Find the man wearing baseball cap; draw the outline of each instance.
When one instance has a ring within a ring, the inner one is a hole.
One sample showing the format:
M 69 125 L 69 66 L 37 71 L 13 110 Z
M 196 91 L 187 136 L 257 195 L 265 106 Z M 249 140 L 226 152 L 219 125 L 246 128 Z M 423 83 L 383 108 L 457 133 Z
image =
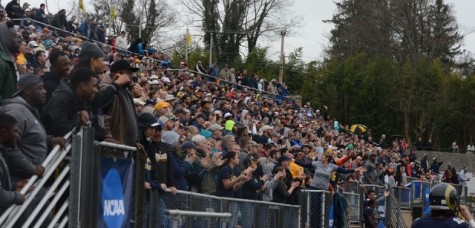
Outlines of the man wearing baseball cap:
M 20 140 L 17 143 L 16 149 L 4 154 L 6 161 L 12 167 L 16 167 L 11 171 L 12 180 L 16 181 L 23 178 L 36 174 L 41 176 L 44 169 L 41 165 L 45 159 L 50 148 L 56 145 L 64 146 L 65 142 L 64 138 L 60 137 L 52 137 L 47 135 L 44 127 L 41 123 L 37 108 L 44 104 L 46 96 L 46 92 L 44 88 L 42 79 L 35 75 L 27 75 L 18 81 L 18 88 L 17 92 L 13 94 L 13 98 L 5 100 L 4 104 L 0 109 L 0 111 L 4 112 L 14 117 L 18 123 L 19 135 Z
M 171 158 L 171 153 L 168 149 L 168 144 L 161 142 L 161 135 L 162 129 L 160 124 L 156 118 L 150 113 L 144 113 L 139 116 L 138 121 L 140 143 L 144 146 L 145 151 L 147 155 L 147 160 L 145 168 L 146 171 L 144 187 L 146 191 L 145 199 L 149 199 L 150 194 L 163 194 L 167 189 L 171 190 L 172 194 L 176 194 L 177 189 L 175 188 L 175 184 L 172 173 Z M 158 219 L 158 227 L 164 227 L 165 216 L 164 211 L 166 209 L 163 201 L 160 196 L 159 204 Z M 145 214 L 145 217 L 152 216 L 156 215 Z M 154 210 L 145 210 L 149 212 Z

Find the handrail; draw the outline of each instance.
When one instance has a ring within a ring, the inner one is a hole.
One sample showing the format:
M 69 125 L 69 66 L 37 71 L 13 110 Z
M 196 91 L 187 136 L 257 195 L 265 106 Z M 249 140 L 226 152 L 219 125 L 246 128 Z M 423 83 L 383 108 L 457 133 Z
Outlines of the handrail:
M 61 222 L 60 223 L 58 227 L 58 228 L 62 228 L 65 227 L 68 221 L 68 216 L 65 216 Z
M 42 226 L 41 225 L 47 217 L 49 213 L 53 208 L 59 200 L 70 185 L 70 184 L 69 180 L 64 183 L 64 184 L 58 192 L 50 203 L 50 204 L 46 209 L 42 215 L 38 220 L 35 225 L 34 228 L 38 228 Z M 24 226 L 27 226 L 25 222 Z
M 221 200 L 233 201 L 238 202 L 249 202 L 253 203 L 270 205 L 291 208 L 300 208 L 300 205 L 294 205 L 278 203 L 272 202 L 262 201 L 243 199 L 236 198 L 222 197 L 198 193 L 194 192 L 185 191 L 181 190 L 177 190 L 177 194 L 181 194 L 193 196 L 204 197 L 212 199 Z M 167 189 L 166 192 L 170 192 L 170 189 Z
M 165 213 L 167 215 L 179 217 L 180 216 L 184 216 L 203 217 L 224 218 L 229 218 L 232 216 L 231 213 L 227 213 L 205 212 L 194 211 L 176 210 L 166 210 Z
M 102 141 L 104 142 L 95 142 L 95 144 L 100 146 L 113 148 L 115 149 L 119 149 L 129 151 L 137 151 L 137 149 L 136 147 L 132 147 L 120 144 L 113 143 Z
M 59 154 L 60 150 L 60 146 L 56 145 L 48 155 L 44 161 L 43 160 L 42 166 L 45 167 L 45 171 L 50 166 L 48 165 L 52 165 L 51 161 L 55 159 Z M 28 181 L 25 185 L 20 192 L 20 194 L 26 194 L 30 188 L 31 188 L 38 178 L 38 176 L 37 175 L 33 175 Z M 15 207 L 16 209 L 16 205 L 11 205 L 0 217 L 0 225 L 3 224 L 8 217 L 12 212 Z M 69 142 L 73 132 L 76 129 L 73 129 L 64 136 L 62 137 L 68 142 Z
M 62 171 L 58 177 L 56 179 L 53 184 L 50 188 L 46 193 L 45 195 L 37 205 L 26 221 L 23 226 L 28 227 L 29 227 L 40 211 L 47 202 L 49 199 L 53 194 L 56 189 L 66 176 L 70 170 L 70 166 L 66 166 Z
M 11 219 L 7 220 L 7 224 L 11 224 L 12 225 L 18 220 L 21 215 L 26 209 L 28 207 L 35 197 L 39 192 L 47 181 L 49 177 L 53 174 L 54 170 L 55 169 L 51 169 L 47 171 L 43 177 L 40 182 L 21 206 L 16 206 L 13 210 L 12 214 L 13 212 L 14 216 Z M 56 167 L 60 164 L 63 159 L 67 154 L 68 151 L 71 150 L 71 144 L 69 144 L 64 151 L 54 163 L 53 163 L 55 168 Z
M 59 220 L 68 207 L 69 204 L 67 200 L 60 208 L 48 226 L 48 228 L 53 228 Z M 67 214 L 65 217 L 66 218 L 68 218 Z M 62 221 L 61 223 L 63 223 Z

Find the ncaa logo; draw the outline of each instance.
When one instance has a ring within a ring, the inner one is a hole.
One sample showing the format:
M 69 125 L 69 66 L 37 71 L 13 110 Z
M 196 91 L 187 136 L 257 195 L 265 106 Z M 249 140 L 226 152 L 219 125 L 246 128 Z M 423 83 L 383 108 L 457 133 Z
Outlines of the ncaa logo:
M 123 189 L 121 179 L 117 169 L 111 168 L 107 173 L 103 181 L 102 203 L 103 209 L 103 217 L 108 227 L 122 227 L 125 218 L 124 197 Z

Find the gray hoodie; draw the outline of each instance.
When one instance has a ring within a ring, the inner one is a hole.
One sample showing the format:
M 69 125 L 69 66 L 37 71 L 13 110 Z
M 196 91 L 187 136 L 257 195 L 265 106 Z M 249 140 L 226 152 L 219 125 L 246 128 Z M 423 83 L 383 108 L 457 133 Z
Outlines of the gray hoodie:
M 3 153 L 8 163 L 12 170 L 12 176 L 15 177 L 27 175 L 27 176 L 31 175 L 31 169 L 34 169 L 35 165 L 41 164 L 46 159 L 48 147 L 47 143 L 48 137 L 44 128 L 40 120 L 39 115 L 36 109 L 28 104 L 21 96 L 17 96 L 10 99 L 5 100 L 3 105 L 0 110 L 12 115 L 17 121 L 17 125 L 19 130 L 19 138 L 17 144 L 17 150 L 7 153 Z M 29 163 L 20 162 L 19 157 L 20 155 L 26 159 Z M 11 163 L 16 160 L 15 164 Z

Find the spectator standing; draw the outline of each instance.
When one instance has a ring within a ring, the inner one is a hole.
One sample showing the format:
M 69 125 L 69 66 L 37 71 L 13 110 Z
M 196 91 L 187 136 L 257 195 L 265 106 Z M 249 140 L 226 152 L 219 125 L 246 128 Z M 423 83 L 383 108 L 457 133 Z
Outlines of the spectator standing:
M 62 137 L 64 134 L 59 137 L 52 137 L 46 134 L 45 128 L 40 123 L 40 118 L 37 109 L 44 104 L 46 93 L 43 84 L 42 79 L 35 75 L 27 75 L 20 80 L 18 84 L 18 90 L 13 96 L 13 98 L 5 100 L 1 110 L 13 116 L 18 123 L 19 135 L 21 139 L 17 144 L 17 149 L 10 151 L 4 155 L 8 163 L 12 165 L 12 179 L 17 180 L 27 178 L 34 174 L 40 174 L 42 169 L 41 165 L 47 155 L 48 150 L 56 145 L 60 145 L 64 146 L 65 141 Z
M 76 16 L 74 14 L 68 22 L 67 20 L 66 29 L 66 30 L 70 32 L 75 33 L 77 32 L 77 29 L 75 24 L 76 20 Z
M 454 141 L 451 146 L 450 148 L 450 152 L 453 153 L 459 153 L 459 148 L 456 142 Z
M 189 141 L 185 141 L 180 147 L 180 151 L 171 154 L 171 158 L 170 158 L 173 174 L 174 181 L 178 190 L 186 191 L 190 191 L 188 184 L 187 176 L 192 164 L 196 161 L 197 157 L 197 148 L 193 142 Z
M 110 109 L 111 120 L 110 125 L 111 133 L 114 139 L 122 144 L 130 146 L 135 146 L 137 138 L 137 125 L 133 97 L 127 88 L 131 85 L 132 80 L 130 80 L 128 84 L 124 84 L 118 88 L 113 100 L 111 110 Z M 114 81 L 118 79 L 120 75 L 126 75 L 130 78 L 133 78 L 133 73 L 138 71 L 139 68 L 132 67 L 128 61 L 124 60 L 120 60 L 111 65 L 110 69 L 112 80 Z
M 230 81 L 230 73 L 229 66 L 226 64 L 225 66 L 220 72 L 219 76 L 220 80 Z
M 366 208 L 363 211 L 363 216 L 364 220 L 365 228 L 376 228 L 377 226 L 376 213 L 377 215 L 376 209 L 375 211 L 376 206 L 376 202 L 374 199 L 370 199 L 368 203 Z
M 138 117 L 139 136 L 140 142 L 144 147 L 147 157 L 147 161 L 144 188 L 148 196 L 152 193 L 149 191 L 157 191 L 159 195 L 158 208 L 158 227 L 165 227 L 165 214 L 166 206 L 163 200 L 163 194 L 167 189 L 171 190 L 172 194 L 175 195 L 177 190 L 173 178 L 173 173 L 170 160 L 171 155 L 166 144 L 161 142 L 161 127 L 156 118 L 152 115 L 148 113 L 144 113 Z M 147 222 L 148 216 L 157 216 L 148 214 L 144 216 Z M 148 212 L 152 210 L 144 210 Z
M 53 26 L 63 30 L 66 30 L 67 21 L 66 16 L 66 11 L 65 9 L 61 9 L 57 14 L 55 14 L 51 22 L 51 26 Z M 65 34 L 62 32 L 58 31 L 59 34 Z M 59 35 L 62 36 L 64 35 Z
M 216 196 L 222 197 L 241 198 L 241 188 L 243 184 L 251 179 L 252 168 L 248 168 L 243 172 L 239 169 L 240 159 L 239 154 L 233 151 L 231 151 L 223 155 L 223 159 L 226 163 L 219 169 L 217 177 Z M 229 212 L 233 214 L 237 214 L 238 208 L 238 204 L 235 202 L 230 202 L 228 206 Z M 237 223 L 237 216 L 232 216 L 232 217 L 228 224 L 230 227 L 234 227 Z
M 43 25 L 48 23 L 46 18 L 46 14 L 45 10 L 46 6 L 43 2 L 41 5 L 40 3 L 40 8 L 36 10 L 34 17 L 35 20 L 44 24 L 37 23 L 36 25 L 42 29 L 46 25 Z
M 473 142 L 469 142 L 471 143 L 467 145 L 467 153 L 470 153 L 475 154 L 475 144 L 474 146 Z
M 61 136 L 65 134 L 75 127 L 81 125 L 85 125 L 89 123 L 89 115 L 86 107 L 88 107 L 87 103 L 92 101 L 97 92 L 97 85 L 98 81 L 93 71 L 88 68 L 81 67 L 72 71 L 69 83 L 65 80 L 61 80 L 60 84 L 55 92 L 55 96 L 52 96 L 48 103 L 44 108 L 42 112 L 41 118 L 47 132 L 52 135 Z
M 128 85 L 131 79 L 127 74 L 118 74 L 118 77 L 113 81 L 108 78 L 104 77 L 105 66 L 104 59 L 104 54 L 100 48 L 96 44 L 88 42 L 84 42 L 78 57 L 79 61 L 76 67 L 86 67 L 90 69 L 94 72 L 96 77 L 101 76 L 100 80 L 105 86 L 93 97 L 93 101 L 90 103 L 91 107 L 91 111 L 89 115 L 92 125 L 95 129 L 95 134 L 96 140 L 101 141 L 106 140 L 113 141 L 112 135 L 106 134 L 102 108 L 109 104 L 113 100 L 114 96 L 121 86 Z
M 429 162 L 427 158 L 428 158 L 428 154 L 424 154 L 423 158 L 420 160 L 421 166 L 421 168 L 425 174 L 426 173 L 429 171 L 430 167 L 430 166 Z
M 120 35 L 116 38 L 115 45 L 117 49 L 121 49 L 121 51 L 123 50 L 127 50 L 127 45 L 128 41 L 127 40 L 125 31 L 122 31 Z
M 470 178 L 468 178 L 466 173 L 467 169 L 466 167 L 463 167 L 459 173 L 458 176 L 459 183 L 462 185 L 466 185 L 466 182 L 470 180 Z
M 96 30 L 97 37 L 97 41 L 102 43 L 106 43 L 105 36 L 106 38 L 106 34 L 105 27 L 102 25 L 100 25 Z
M 433 158 L 433 162 L 430 167 L 430 168 L 436 176 L 437 175 L 439 174 L 440 165 L 441 166 L 443 162 L 438 162 L 436 157 Z
M 21 10 L 22 10 L 20 5 L 18 2 L 18 0 L 11 0 L 5 7 L 5 11 L 6 11 L 9 18 L 12 19 L 16 19 L 21 18 Z M 19 25 L 20 23 L 20 21 L 14 21 L 15 24 Z M 4 34 L 3 31 L 2 34 Z
M 194 70 L 200 74 L 205 74 L 207 73 L 203 66 L 202 67 L 202 63 L 201 61 L 197 61 L 196 66 L 195 64 L 195 68 Z
M 54 92 L 60 84 L 60 81 L 64 78 L 68 78 L 71 64 L 69 57 L 64 52 L 60 51 L 55 51 L 49 55 L 49 59 L 51 66 L 50 71 L 45 73 L 43 81 L 46 92 L 46 102 L 48 102 L 52 96 Z
M 2 77 L 0 81 L 0 101 L 9 98 L 16 90 L 16 83 L 19 77 L 19 73 L 17 69 L 15 64 L 15 60 L 13 55 L 19 51 L 20 45 L 20 40 L 17 35 L 16 31 L 12 22 L 2 22 L 0 25 L 0 34 L 2 34 L 0 37 L 0 73 Z
M 79 29 L 80 35 L 84 37 L 88 38 L 90 33 L 90 22 L 89 18 L 86 18 L 85 21 L 80 24 Z
M 3 156 L 6 150 L 13 148 L 15 148 L 18 138 L 18 127 L 16 126 L 17 122 L 15 118 L 10 115 L 4 113 L 0 113 L 0 214 L 3 214 L 4 211 L 13 204 L 20 205 L 25 201 L 25 196 L 19 193 L 20 189 L 16 189 L 12 184 L 10 177 L 9 168 Z
M 415 144 L 416 150 L 422 150 L 424 146 L 424 141 L 423 143 L 422 137 L 418 137 L 417 142 Z

